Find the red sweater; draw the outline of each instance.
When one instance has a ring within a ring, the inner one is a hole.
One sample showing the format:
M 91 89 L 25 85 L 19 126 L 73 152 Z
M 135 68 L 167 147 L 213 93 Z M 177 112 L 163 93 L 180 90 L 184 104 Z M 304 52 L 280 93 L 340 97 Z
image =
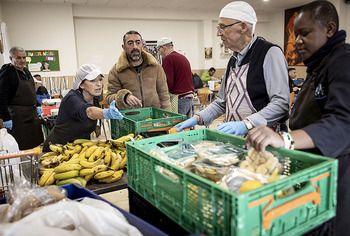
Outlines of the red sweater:
M 189 62 L 185 56 L 174 51 L 173 51 L 164 58 L 162 65 L 166 75 L 167 79 L 168 88 L 170 93 L 175 94 L 191 93 L 194 89 L 194 84 L 193 86 L 191 67 Z M 187 94 L 178 96 L 181 97 L 187 95 Z

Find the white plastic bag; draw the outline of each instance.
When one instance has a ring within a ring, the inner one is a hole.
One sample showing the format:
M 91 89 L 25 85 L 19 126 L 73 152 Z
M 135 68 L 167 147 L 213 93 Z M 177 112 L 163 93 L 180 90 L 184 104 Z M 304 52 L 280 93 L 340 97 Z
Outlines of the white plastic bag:
M 19 151 L 19 147 L 18 144 L 13 136 L 8 133 L 6 128 L 2 128 L 1 130 L 0 128 L 0 151 L 5 150 L 6 150 L 9 152 L 15 152 Z
M 16 222 L 11 224 L 2 224 L 0 228 L 0 235 L 7 236 L 35 236 L 39 235 L 62 236 L 102 236 L 106 235 L 131 236 L 140 236 L 142 235 L 137 228 L 129 224 L 118 210 L 114 208 L 102 201 L 94 199 L 86 199 L 86 201 L 80 202 L 70 201 L 59 202 L 48 206 L 31 214 Z

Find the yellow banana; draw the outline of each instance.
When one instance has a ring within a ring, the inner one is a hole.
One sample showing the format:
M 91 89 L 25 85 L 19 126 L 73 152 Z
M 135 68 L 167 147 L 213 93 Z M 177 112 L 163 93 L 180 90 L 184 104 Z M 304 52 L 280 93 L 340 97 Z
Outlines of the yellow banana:
M 74 153 L 70 159 L 69 157 L 69 160 L 76 159 L 80 158 L 79 157 L 79 153 Z
M 46 162 L 44 161 L 49 161 L 50 162 L 53 157 L 59 155 L 59 154 L 55 155 L 43 157 L 41 157 L 38 159 L 39 163 L 42 163 L 43 161 Z
M 84 168 L 92 168 L 98 165 L 102 165 L 104 162 L 104 158 L 103 160 L 102 158 L 94 162 L 89 162 L 85 160 L 87 159 L 80 161 L 80 163 Z
M 104 164 L 108 166 L 110 165 L 112 156 L 112 151 L 108 146 L 105 150 Z
M 98 146 L 95 145 L 90 147 L 89 148 L 86 152 L 86 153 L 85 157 L 88 158 L 93 154 L 98 147 Z
M 71 157 L 76 153 L 79 154 L 82 149 L 83 148 L 79 145 L 76 145 L 74 148 L 69 150 L 67 148 L 64 152 L 65 154 Z
M 53 156 L 50 161 L 50 162 L 49 166 L 53 167 L 51 166 L 56 166 L 60 163 L 59 162 L 58 156 Z
M 79 154 L 79 157 L 82 157 L 83 154 L 85 159 L 85 156 L 86 152 L 89 148 L 90 147 L 86 146 L 84 147 L 83 147 Z
M 48 159 L 44 160 L 40 163 L 46 168 L 49 168 L 51 163 L 51 160 L 46 160 Z
M 64 149 L 67 150 L 73 150 L 75 147 L 76 146 L 71 143 L 66 143 L 68 144 L 63 145 Z
M 82 168 L 83 167 L 79 164 L 68 164 L 64 163 L 66 164 L 62 164 L 54 168 L 55 173 L 60 173 L 69 171 L 74 170 L 81 170 Z
M 97 145 L 101 147 L 110 147 L 111 145 L 110 141 L 98 141 L 98 144 Z
M 98 147 L 93 154 L 91 154 L 88 160 L 88 161 L 93 162 L 101 158 L 102 153 L 103 155 L 104 149 L 103 147 Z
M 67 184 L 76 183 L 80 185 L 82 185 L 81 181 L 79 179 L 75 178 L 70 178 L 66 179 L 60 180 L 56 182 L 56 185 L 62 185 Z
M 79 161 L 86 160 L 85 158 L 76 158 L 72 159 L 72 158 L 68 161 L 61 164 L 78 164 L 81 162 Z
M 66 160 L 68 158 L 63 154 L 61 154 L 57 156 L 57 160 L 58 164 L 59 164 Z
M 112 152 L 111 168 L 112 169 L 116 171 L 119 169 L 122 161 L 122 159 L 119 153 L 118 154 L 114 152 Z
M 44 154 L 40 157 L 43 158 L 56 155 L 57 157 L 58 153 L 56 152 L 48 152 Z
M 97 145 L 98 143 L 99 142 L 88 141 L 90 142 L 86 142 L 81 144 L 83 147 L 88 146 L 86 147 L 91 147 Z
M 49 168 L 43 167 L 39 169 L 40 175 L 41 175 L 46 171 L 50 171 L 54 169 L 55 168 Z
M 92 142 L 90 140 L 86 139 L 77 139 L 72 142 L 75 144 L 82 144 L 88 142 Z
M 98 165 L 94 167 L 93 168 L 94 174 L 96 174 L 100 172 L 110 170 L 111 168 L 105 165 Z
M 134 134 L 132 133 L 129 134 L 125 136 L 123 136 L 117 139 L 117 141 L 122 141 L 126 142 L 131 140 L 131 138 L 134 138 Z
M 73 170 L 69 171 L 60 173 L 55 173 L 54 177 L 56 180 L 60 180 L 67 179 L 79 176 L 79 170 Z
M 38 182 L 38 185 L 42 187 L 42 185 L 43 187 L 45 183 L 53 172 L 53 167 L 52 169 L 45 171 L 42 175 Z
M 58 153 L 63 153 L 64 149 L 62 145 L 60 144 L 55 144 L 57 145 L 51 144 L 50 143 L 49 147 L 51 151 Z
M 46 181 L 44 185 L 46 186 L 54 184 L 55 180 L 54 175 L 55 173 L 54 170 Z
M 109 171 L 104 171 L 97 173 L 94 175 L 94 179 L 102 179 L 113 175 L 115 172 L 114 170 L 107 170 Z
M 122 169 L 126 167 L 127 163 L 127 159 L 126 155 L 125 155 L 121 162 L 119 169 Z
M 93 174 L 89 174 L 91 175 L 85 175 L 84 178 L 87 182 L 95 175 Z
M 110 141 L 114 146 L 119 147 L 125 147 L 125 141 L 113 140 Z
M 123 170 L 117 170 L 119 171 L 115 171 L 115 173 L 111 176 L 105 178 L 99 179 L 99 182 L 110 183 L 118 181 L 120 178 L 121 180 L 121 178 L 123 174 Z
M 81 177 L 76 177 L 76 179 L 77 179 L 82 183 L 80 184 L 84 187 L 86 187 L 87 183 L 87 179 L 86 181 L 85 178 Z
M 93 175 L 94 173 L 94 172 L 93 168 L 86 168 L 88 169 L 84 169 L 80 170 L 79 175 L 79 176 L 84 177 L 82 176 Z

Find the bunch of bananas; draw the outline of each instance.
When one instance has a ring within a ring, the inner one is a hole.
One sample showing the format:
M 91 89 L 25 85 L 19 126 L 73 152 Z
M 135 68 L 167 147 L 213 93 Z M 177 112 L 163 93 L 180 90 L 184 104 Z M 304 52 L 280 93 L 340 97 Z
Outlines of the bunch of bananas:
M 122 169 L 126 167 L 127 160 L 126 156 L 125 143 L 131 140 L 137 140 L 143 138 L 142 136 L 138 135 L 134 138 L 134 134 L 129 134 L 127 135 L 115 140 L 101 141 L 92 141 L 84 139 L 77 139 L 72 143 L 68 143 L 64 145 L 58 144 L 50 144 L 51 152 L 46 153 L 38 159 L 43 166 L 40 170 L 41 176 L 38 183 L 41 186 L 45 186 L 54 184 L 61 185 L 71 183 L 77 183 L 85 187 L 88 181 L 92 179 L 92 178 L 104 183 L 111 183 L 117 181 L 122 177 L 123 171 Z

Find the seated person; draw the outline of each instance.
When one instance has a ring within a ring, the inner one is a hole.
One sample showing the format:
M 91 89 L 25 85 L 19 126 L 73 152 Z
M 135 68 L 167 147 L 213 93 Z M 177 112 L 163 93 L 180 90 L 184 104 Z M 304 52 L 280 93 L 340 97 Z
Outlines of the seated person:
M 39 106 L 43 105 L 43 99 L 49 99 L 51 98 L 50 95 L 47 90 L 43 85 L 42 87 L 42 81 L 39 80 L 34 77 L 35 86 L 36 90 L 36 95 L 38 103 Z M 44 105 L 49 105 L 48 103 L 44 102 Z
M 213 75 L 215 74 L 216 70 L 215 68 L 211 67 L 208 71 L 204 72 L 201 77 L 203 84 L 203 85 L 205 84 L 207 85 L 209 80 L 211 80 Z
M 201 79 L 198 74 L 194 73 L 192 73 L 192 77 L 194 88 L 195 89 L 203 88 L 203 84 Z

